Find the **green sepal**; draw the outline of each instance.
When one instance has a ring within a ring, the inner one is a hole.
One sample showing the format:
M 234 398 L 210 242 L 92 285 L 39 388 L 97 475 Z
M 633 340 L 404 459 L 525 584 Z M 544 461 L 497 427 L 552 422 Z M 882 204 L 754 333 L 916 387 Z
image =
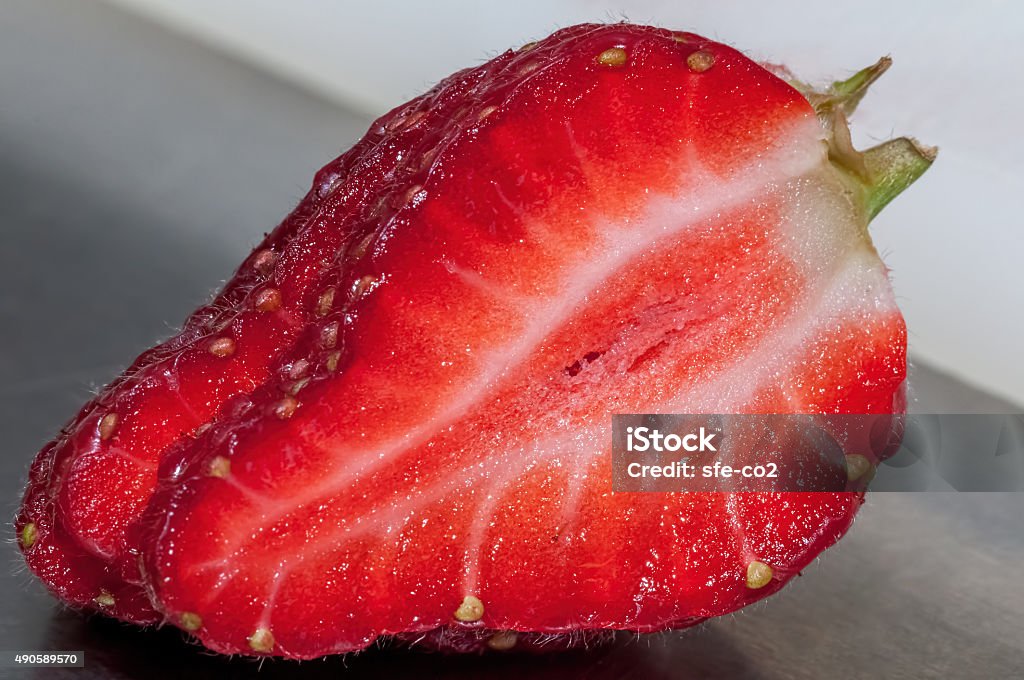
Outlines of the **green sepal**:
M 889 202 L 913 183 L 931 166 L 937 155 L 937 148 L 920 145 L 914 138 L 901 137 L 880 144 L 863 152 L 862 156 L 867 173 L 866 194 L 867 211 L 869 220 L 874 218 Z
M 864 204 L 870 222 L 890 201 L 916 181 L 931 165 L 937 154 L 937 148 L 922 145 L 912 138 L 902 137 L 885 142 L 862 152 L 853 147 L 847 119 L 854 111 L 870 87 L 892 64 L 892 59 L 886 56 L 843 81 L 834 81 L 826 90 L 816 90 L 783 69 L 773 70 L 801 92 L 814 108 L 827 133 L 829 160 L 851 180 Z

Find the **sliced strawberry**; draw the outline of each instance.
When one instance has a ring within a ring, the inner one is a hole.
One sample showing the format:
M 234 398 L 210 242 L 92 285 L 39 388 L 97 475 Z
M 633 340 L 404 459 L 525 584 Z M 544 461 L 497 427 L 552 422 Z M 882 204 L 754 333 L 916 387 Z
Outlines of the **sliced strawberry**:
M 691 34 L 622 24 L 574 27 L 452 77 L 376 122 L 362 143 L 319 173 L 314 190 L 264 247 L 279 254 L 269 279 L 247 280 L 245 265 L 215 306 L 222 313 L 213 327 L 189 323 L 183 335 L 145 356 L 38 459 L 18 528 L 33 526 L 41 541 L 23 541 L 30 564 L 60 596 L 82 605 L 99 588 L 144 586 L 160 613 L 216 651 L 306 658 L 363 648 L 381 635 L 396 635 L 451 650 L 544 646 L 557 634 L 569 641 L 616 629 L 647 631 L 684 626 L 740 608 L 776 590 L 847 530 L 862 499 L 855 493 L 703 494 L 612 494 L 609 414 L 655 412 L 892 412 L 901 410 L 907 336 L 882 264 L 867 237 L 867 220 L 931 161 L 915 146 L 862 155 L 850 148 L 842 116 L 861 91 L 842 83 L 823 95 L 803 94 L 734 50 Z M 117 428 L 104 437 L 103 417 L 117 412 Z
M 432 632 L 484 603 L 477 628 L 553 633 L 608 628 L 654 630 L 732 611 L 776 589 L 846 530 L 861 499 L 852 493 L 772 496 L 612 495 L 605 460 L 608 413 L 670 410 L 763 411 L 891 410 L 905 374 L 905 334 L 881 264 L 863 234 L 864 215 L 848 204 L 844 180 L 825 158 L 824 134 L 807 100 L 730 49 L 688 37 L 610 27 L 560 33 L 523 55 L 505 55 L 487 66 L 472 109 L 456 114 L 429 173 L 416 169 L 395 193 L 406 207 L 383 221 L 372 267 L 355 268 L 346 282 L 373 281 L 339 318 L 344 366 L 332 374 L 321 348 L 307 358 L 321 368 L 282 417 L 280 393 L 262 392 L 250 417 L 220 424 L 181 476 L 161 488 L 150 509 L 156 594 L 170 615 L 203 621 L 199 638 L 217 651 L 306 657 L 361 648 L 381 634 Z M 771 567 L 771 582 L 748 588 L 747 570 L 762 561 Z M 714 58 L 714 69 L 695 70 L 687 61 L 697 50 Z

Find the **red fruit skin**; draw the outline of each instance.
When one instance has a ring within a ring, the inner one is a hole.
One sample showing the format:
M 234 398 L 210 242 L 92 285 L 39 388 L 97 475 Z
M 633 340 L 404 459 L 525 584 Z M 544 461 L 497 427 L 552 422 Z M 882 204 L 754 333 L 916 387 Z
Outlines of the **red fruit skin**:
M 706 216 L 693 233 L 650 245 L 621 277 L 594 289 L 581 309 L 562 315 L 538 352 L 483 382 L 481 396 L 447 417 L 457 430 L 423 429 L 480 376 L 479 355 L 496 355 L 535 326 L 521 299 L 559 300 L 568 264 L 587 258 L 616 227 L 625 239 L 649 192 L 700 191 L 698 167 L 727 186 L 757 158 L 783 153 L 789 130 L 818 123 L 803 96 L 734 50 L 694 35 L 623 24 L 571 27 L 525 49 L 453 75 L 431 91 L 382 117 L 354 148 L 319 172 L 309 195 L 243 266 L 214 303 L 191 317 L 181 334 L 144 355 L 85 409 L 37 459 L 16 528 L 35 523 L 37 538 L 25 551 L 29 566 L 65 601 L 135 622 L 167 621 L 188 628 L 204 645 L 219 652 L 307 658 L 360 649 L 385 634 L 455 652 L 486 650 L 496 631 L 518 630 L 517 649 L 544 649 L 598 637 L 610 629 L 648 631 L 682 627 L 740 608 L 777 590 L 847 530 L 863 497 L 859 494 L 640 494 L 608 501 L 609 471 L 597 469 L 579 491 L 579 510 L 562 525 L 548 513 L 562 478 L 521 470 L 513 500 L 493 501 L 493 533 L 479 527 L 446 486 L 456 470 L 499 456 L 501 442 L 529 441 L 561 411 L 574 424 L 604 423 L 609 413 L 648 411 L 666 391 L 706 385 L 796 315 L 813 282 L 778 256 L 759 225 L 778 221 L 784 197 L 769 196 Z M 821 329 L 798 358 L 737 408 L 754 412 L 888 413 L 901 411 L 907 335 L 896 312 L 880 318 L 842 319 Z M 401 508 L 401 490 L 438 491 L 437 507 L 415 509 L 430 523 L 333 540 L 328 529 Z M 462 570 L 467 538 L 481 532 L 507 541 L 504 554 L 477 557 L 471 580 L 489 595 L 480 622 L 454 622 L 468 577 Z M 404 437 L 392 456 L 335 493 L 313 494 L 332 476 L 374 460 L 367 453 Z M 746 560 L 756 558 L 773 565 L 772 582 L 757 590 L 744 587 Z M 253 309 L 259 292 L 269 286 L 281 291 L 281 308 L 271 312 Z M 288 580 L 274 577 L 274 563 L 301 552 L 304 562 Z M 101 438 L 99 422 L 108 411 L 120 414 L 114 436 Z M 699 319 L 684 335 L 668 331 L 674 314 Z M 231 356 L 211 355 L 210 343 L 225 336 L 236 341 Z M 715 58 L 706 72 L 687 64 L 697 51 Z M 274 640 L 253 643 L 253 634 L 271 620 Z M 600 54 L 624 49 L 627 63 L 602 63 Z M 465 507 L 488 502 L 472 487 L 465 489 Z M 271 267 L 253 266 L 264 249 L 278 255 Z M 625 377 L 604 388 L 593 372 Z M 657 557 L 636 553 L 632 546 L 660 546 Z M 201 615 L 202 626 L 184 626 L 187 614 Z M 97 604 L 100 591 L 113 595 L 114 606 Z M 721 546 L 693 556 L 690 545 Z M 701 261 L 724 264 L 713 277 Z

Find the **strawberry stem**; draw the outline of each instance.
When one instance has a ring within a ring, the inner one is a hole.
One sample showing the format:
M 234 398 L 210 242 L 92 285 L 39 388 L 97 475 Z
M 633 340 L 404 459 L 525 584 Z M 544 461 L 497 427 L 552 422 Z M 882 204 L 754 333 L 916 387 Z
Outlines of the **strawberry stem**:
M 870 87 L 892 64 L 891 58 L 883 57 L 874 64 L 857 72 L 848 79 L 834 82 L 824 91 L 818 91 L 790 77 L 790 82 L 801 91 L 814 108 L 828 135 L 828 156 L 835 166 L 842 170 L 862 189 L 869 220 L 874 218 L 889 202 L 913 183 L 928 169 L 936 157 L 937 149 L 921 145 L 915 139 L 903 137 L 888 141 L 862 152 L 853 147 L 847 120 Z
M 871 85 L 891 67 L 892 61 L 891 57 L 886 56 L 879 59 L 875 64 L 859 71 L 846 80 L 833 82 L 823 100 L 814 106 L 820 111 L 827 108 L 839 108 L 847 116 L 851 115 Z
M 924 146 L 912 138 L 900 137 L 878 145 L 863 152 L 862 157 L 867 176 L 866 189 L 866 204 L 869 220 L 874 218 L 890 201 L 916 181 L 931 165 L 937 154 L 937 148 Z
M 845 80 L 835 81 L 825 89 L 819 89 L 797 78 L 787 68 L 777 65 L 767 64 L 763 65 L 798 90 L 809 102 L 824 121 L 830 121 L 836 111 L 848 118 L 854 111 L 872 84 L 882 76 L 892 65 L 892 59 L 887 56 L 881 58 L 874 64 L 859 71 Z

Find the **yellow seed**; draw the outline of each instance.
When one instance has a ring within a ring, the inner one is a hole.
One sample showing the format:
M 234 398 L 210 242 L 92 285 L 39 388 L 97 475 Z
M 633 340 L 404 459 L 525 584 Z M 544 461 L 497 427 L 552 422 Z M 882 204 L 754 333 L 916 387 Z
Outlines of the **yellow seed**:
M 223 478 L 227 477 L 230 474 L 231 464 L 230 460 L 224 457 L 219 455 L 210 460 L 208 471 L 208 475 L 212 477 Z
M 403 129 L 407 129 L 414 126 L 422 120 L 427 114 L 423 111 L 418 111 L 409 115 L 404 121 L 403 125 Z
M 115 599 L 112 594 L 105 590 L 101 590 L 99 594 L 92 600 L 98 605 L 102 607 L 111 607 L 115 605 Z
M 384 125 L 384 130 L 388 132 L 392 132 L 399 129 L 404 125 L 406 118 L 403 116 L 397 116 Z
M 848 478 L 852 481 L 858 480 L 871 470 L 872 466 L 871 462 L 864 456 L 859 454 L 851 454 L 846 456 L 846 465 Z
M 279 401 L 274 410 L 274 414 L 280 419 L 288 419 L 294 414 L 300 403 L 291 395 L 287 395 Z
M 385 131 L 392 132 L 407 129 L 414 126 L 426 116 L 426 113 L 422 111 L 417 111 L 405 116 L 400 116 L 394 119 L 385 125 Z
M 279 290 L 275 288 L 265 288 L 255 295 L 254 306 L 257 310 L 267 312 L 277 311 L 281 306 L 282 302 L 282 298 Z
M 377 277 L 372 275 L 365 275 L 356 281 L 353 285 L 351 293 L 351 298 L 354 300 L 360 297 L 369 290 L 372 285 L 378 281 Z
M 275 643 L 273 635 L 269 629 L 263 628 L 259 628 L 248 638 L 248 642 L 251 649 L 257 652 L 268 653 L 273 649 Z
M 517 644 L 518 632 L 509 630 L 511 631 L 501 631 L 496 633 L 489 638 L 486 645 L 491 649 L 498 651 L 506 651 L 511 649 Z
M 482 121 L 488 117 L 496 111 L 498 107 L 496 106 L 492 105 L 486 107 L 479 112 L 477 116 L 478 120 Z
M 219 338 L 210 343 L 209 348 L 209 352 L 214 355 L 221 358 L 230 356 L 235 352 L 236 344 L 234 340 L 230 338 L 222 337 L 224 338 Z
M 404 194 L 401 203 L 403 205 L 407 205 L 414 204 L 414 200 L 416 197 L 423 189 L 422 185 L 417 184 L 408 188 Z
M 299 359 L 293 363 L 289 369 L 288 374 L 290 379 L 297 380 L 306 376 L 310 366 L 309 361 L 305 359 Z
M 700 73 L 706 71 L 712 67 L 715 62 L 715 58 L 713 54 L 702 50 L 698 50 L 690 54 L 687 58 L 687 65 L 692 71 Z
M 276 263 L 277 255 L 272 251 L 268 249 L 265 249 L 256 254 L 252 261 L 253 268 L 257 270 L 260 273 L 265 275 L 268 274 Z
M 329 372 L 334 372 L 337 368 L 339 362 L 340 356 L 340 352 L 335 351 L 328 354 L 326 358 L 326 367 Z
M 518 51 L 520 53 L 526 52 L 534 48 L 538 44 L 534 40 L 533 42 L 529 42 L 523 45 Z
M 36 541 L 38 533 L 36 524 L 32 522 L 29 522 L 24 525 L 20 534 L 22 549 L 28 549 L 32 547 Z
M 99 426 L 99 435 L 101 440 L 109 440 L 115 432 L 119 419 L 118 413 L 108 412 L 101 420 Z
M 293 396 L 298 394 L 310 381 L 310 377 L 306 377 L 298 380 L 292 383 L 288 388 L 288 393 Z
M 323 182 L 318 189 L 318 197 L 323 198 L 331 194 L 343 184 L 344 178 L 338 175 L 333 175 L 330 179 Z
M 350 258 L 353 260 L 357 260 L 363 257 L 369 249 L 377 235 L 376 232 L 371 232 L 364 237 L 360 242 L 353 247 L 350 254 Z
M 678 33 L 674 33 L 672 37 L 673 37 L 674 41 L 678 43 L 688 43 L 689 39 L 684 34 Z
M 484 606 L 480 599 L 471 595 L 467 595 L 454 613 L 454 618 L 459 621 L 468 623 L 478 621 L 483 617 L 484 611 Z
M 183 612 L 179 618 L 180 627 L 189 632 L 194 632 L 198 630 L 202 627 L 202 619 L 198 614 L 191 612 Z
M 754 560 L 747 565 L 746 586 L 751 589 L 759 589 L 767 585 L 773 579 L 773 571 L 770 566 L 760 561 Z
M 336 346 L 338 338 L 338 329 L 339 327 L 337 322 L 333 322 L 323 327 L 321 331 L 321 344 L 324 349 L 332 349 Z
M 439 148 L 435 147 L 424 153 L 420 161 L 418 168 L 421 171 L 426 171 L 431 168 L 439 152 Z
M 627 60 L 627 55 L 625 50 L 619 47 L 614 47 L 603 51 L 598 56 L 597 61 L 604 66 L 621 66 L 625 64 Z
M 328 287 L 319 297 L 316 310 L 317 316 L 326 316 L 331 310 L 333 305 L 335 293 L 335 287 Z

